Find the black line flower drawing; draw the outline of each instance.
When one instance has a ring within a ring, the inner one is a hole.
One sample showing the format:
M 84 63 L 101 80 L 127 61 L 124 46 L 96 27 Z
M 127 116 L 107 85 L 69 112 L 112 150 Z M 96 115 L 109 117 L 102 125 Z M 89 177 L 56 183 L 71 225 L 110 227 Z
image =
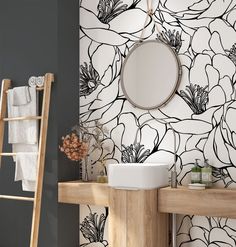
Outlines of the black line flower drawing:
M 222 182 L 224 187 L 229 187 L 233 182 L 227 169 L 225 168 L 217 168 L 213 167 L 213 169 L 212 174 L 216 182 Z
M 199 1 L 191 1 L 181 2 L 181 4 L 176 5 L 174 0 L 168 0 L 164 1 L 160 1 L 158 8 L 160 13 L 161 19 L 161 23 L 167 23 L 171 26 L 172 25 L 173 27 L 178 26 L 188 35 L 192 36 L 195 30 L 200 27 L 204 26 L 208 26 L 212 20 L 216 19 L 220 19 L 220 17 L 234 9 L 236 7 L 229 1 L 213 1 L 209 2 Z
M 100 216 L 95 212 L 96 213 L 92 213 L 91 208 L 90 211 L 89 215 L 85 217 L 83 221 L 80 225 L 80 230 L 83 235 L 85 239 L 89 241 L 89 243 L 83 244 L 79 246 L 93 247 L 97 246 L 98 247 L 104 247 L 108 246 L 108 242 L 105 240 L 104 239 L 104 233 L 105 225 L 108 214 L 106 214 L 106 215 L 102 213 Z M 108 212 L 106 209 L 106 213 Z
M 90 64 L 88 65 L 85 61 L 84 65 L 80 65 L 80 96 L 87 96 L 93 92 L 97 88 L 100 83 L 100 78 L 98 72 L 94 69 L 92 65 Z
M 154 113 L 149 112 L 141 115 L 139 120 L 130 113 L 121 114 L 120 119 L 120 124 L 123 124 L 128 127 L 123 131 L 120 142 L 122 147 L 121 154 L 121 161 L 124 163 L 146 163 L 161 162 L 167 163 L 171 165 L 173 164 L 174 151 L 173 142 L 173 131 L 167 123 L 163 122 L 159 122 L 155 120 L 155 115 L 151 115 Z M 134 144 L 126 144 L 128 138 L 133 139 Z M 179 137 L 176 132 L 176 144 L 178 148 Z M 116 128 L 121 128 L 122 125 L 120 125 Z M 135 123 L 131 123 L 133 118 Z M 172 121 L 176 121 L 176 119 L 172 119 Z
M 141 8 L 137 6 L 140 0 L 132 1 L 127 1 L 129 3 L 122 3 L 126 1 L 117 0 L 99 0 L 96 10 L 92 12 L 89 8 L 92 5 L 85 1 L 82 2 L 80 8 L 83 15 L 83 18 L 80 24 L 80 29 L 85 36 L 96 43 L 108 45 L 115 46 L 120 49 L 123 55 L 126 55 L 124 50 L 128 47 L 132 46 L 135 42 L 139 40 L 143 27 L 145 28 L 145 37 L 149 37 L 153 32 L 153 26 L 149 24 L 151 24 L 151 17 L 149 17 L 146 26 L 144 27 L 144 23 L 147 16 L 146 11 Z M 131 24 L 130 19 L 136 19 L 136 21 Z
M 187 103 L 194 113 L 195 114 L 199 114 L 203 113 L 206 109 L 206 106 L 208 102 L 208 95 L 207 86 L 203 87 L 205 88 L 198 86 L 200 85 L 193 85 L 191 82 L 189 86 L 188 84 L 186 87 L 186 92 L 182 90 L 180 92 L 181 97 L 183 97 L 184 101 Z
M 180 226 L 178 230 L 177 236 L 181 243 L 179 246 L 182 247 L 196 246 L 203 247 L 217 247 L 223 246 L 232 247 L 236 246 L 236 237 L 235 239 L 236 231 L 232 227 L 232 220 L 221 218 L 217 218 L 193 216 L 184 216 L 181 221 Z M 188 226 L 187 228 L 184 226 Z
M 212 175 L 215 175 L 218 180 L 223 182 L 223 186 L 227 187 L 233 183 L 236 183 L 236 161 L 235 157 L 236 151 L 236 140 L 235 136 L 236 130 L 235 126 L 234 117 L 236 113 L 236 101 L 231 101 L 226 103 L 215 111 L 213 117 L 215 125 L 211 132 L 210 132 L 205 145 L 204 146 L 204 153 L 206 157 L 210 157 L 214 167 L 220 169 L 221 173 L 215 171 Z
M 235 42 L 229 52 L 229 56 L 228 54 L 229 57 L 236 66 L 236 44 Z
M 100 0 L 98 6 L 97 5 L 98 13 L 98 19 L 102 22 L 106 24 L 107 24 L 114 18 L 127 9 L 128 4 L 121 4 L 124 2 L 120 0 Z
M 146 151 L 144 145 L 139 144 L 141 143 L 137 143 L 135 144 L 131 144 L 131 145 L 126 147 L 124 144 L 123 147 L 122 155 L 121 159 L 123 163 L 143 163 L 148 157 L 150 153 L 150 151 L 148 148 Z
M 175 52 L 178 53 L 180 49 L 182 44 L 181 35 L 179 32 L 180 31 L 173 30 L 172 32 L 170 29 L 167 31 L 162 31 L 162 32 L 159 36 L 158 34 L 158 39 L 162 40 L 163 42 L 167 44 L 174 49 Z
M 189 175 L 195 158 L 208 158 L 213 168 L 214 183 L 220 187 L 236 187 L 236 135 L 235 125 L 236 107 L 235 103 L 236 99 L 236 43 L 235 13 L 236 7 L 234 1 L 205 1 L 201 0 L 186 1 L 164 0 L 155 2 L 154 11 L 154 18 L 160 32 L 161 39 L 172 47 L 177 52 L 183 71 L 183 76 L 179 87 L 179 91 L 164 108 L 152 110 L 151 117 L 165 119 L 171 123 L 177 138 L 177 168 L 179 182 L 184 185 L 189 182 Z M 120 74 L 123 61 L 132 46 L 139 40 L 146 16 L 146 0 L 97 0 L 93 1 L 81 0 L 81 63 L 84 68 L 86 62 L 88 72 L 90 64 L 94 70 L 92 78 L 96 78 L 97 85 L 93 80 L 88 83 L 83 79 L 83 87 L 80 104 L 80 116 L 82 121 L 90 123 L 99 120 L 108 127 L 109 131 L 104 140 L 104 144 L 109 145 L 113 151 L 106 155 L 106 163 L 133 162 L 167 162 L 172 164 L 173 158 L 173 133 L 167 125 L 151 122 L 140 130 L 138 136 L 138 146 L 130 145 L 134 140 L 137 129 L 149 116 L 147 112 L 133 107 L 125 99 L 120 86 Z M 193 245 L 200 247 L 218 247 L 223 245 L 229 247 L 235 247 L 236 222 L 231 220 L 202 217 L 185 216 L 178 233 L 179 247 L 189 247 Z M 154 30 L 149 17 L 145 30 L 145 38 L 156 38 Z M 102 247 L 108 243 L 90 242 L 81 235 L 81 241 L 85 246 Z M 97 161 L 103 153 L 99 153 L 92 161 Z M 89 78 L 85 72 L 81 78 Z M 98 219 L 100 214 L 96 209 L 93 213 L 97 212 Z

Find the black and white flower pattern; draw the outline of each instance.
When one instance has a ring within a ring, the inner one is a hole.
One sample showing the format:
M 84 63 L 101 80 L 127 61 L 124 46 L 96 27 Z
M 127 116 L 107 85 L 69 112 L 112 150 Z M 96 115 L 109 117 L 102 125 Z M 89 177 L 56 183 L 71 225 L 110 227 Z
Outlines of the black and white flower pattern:
M 232 247 L 236 246 L 236 231 L 233 227 L 234 222 L 229 219 L 220 218 L 216 218 L 193 216 L 184 216 L 181 220 L 179 230 L 178 228 L 177 238 L 179 242 L 179 247 L 188 247 L 192 246 L 201 247 Z
M 81 221 L 80 226 L 80 237 L 82 237 L 86 240 L 79 246 L 86 247 L 107 247 L 108 245 L 108 241 L 106 240 L 105 233 L 105 226 L 108 215 L 108 208 L 105 208 L 102 213 L 102 211 L 98 212 L 96 209 L 94 213 L 94 208 L 88 205 L 82 209 L 83 214 L 84 213 L 88 215 Z
M 146 16 L 146 0 L 80 0 L 80 118 L 82 122 L 92 125 L 98 121 L 109 130 L 102 142 L 102 148 L 99 152 L 91 150 L 89 158 L 94 167 L 99 166 L 99 159 L 104 156 L 107 163 L 130 162 L 134 161 L 145 162 L 168 162 L 171 168 L 173 161 L 173 134 L 168 124 L 158 123 L 154 118 L 163 119 L 170 123 L 174 130 L 177 140 L 177 160 L 178 182 L 184 185 L 189 183 L 189 175 L 195 158 L 203 159 L 208 158 L 213 168 L 214 186 L 236 188 L 236 182 L 236 76 L 236 0 L 213 0 L 209 1 L 201 0 L 156 0 L 153 6 L 154 20 L 160 33 L 156 33 L 154 25 L 149 16 L 145 28 L 144 23 Z M 135 108 L 126 100 L 120 86 L 120 75 L 123 62 L 129 51 L 140 38 L 144 26 L 144 39 L 159 39 L 168 44 L 177 52 L 182 68 L 182 78 L 177 92 L 170 102 L 164 107 L 158 110 L 147 111 Z M 224 246 L 231 247 L 236 246 L 235 239 L 236 220 L 189 216 L 184 216 L 179 223 L 178 241 L 180 247 L 218 247 Z M 90 245 L 98 247 L 100 243 L 88 243 L 86 236 L 82 234 L 80 246 Z M 89 215 L 90 211 L 82 206 L 81 224 Z M 93 213 L 101 214 L 102 208 L 94 208 Z M 133 143 L 137 135 L 137 145 Z M 145 124 L 147 119 L 154 119 Z

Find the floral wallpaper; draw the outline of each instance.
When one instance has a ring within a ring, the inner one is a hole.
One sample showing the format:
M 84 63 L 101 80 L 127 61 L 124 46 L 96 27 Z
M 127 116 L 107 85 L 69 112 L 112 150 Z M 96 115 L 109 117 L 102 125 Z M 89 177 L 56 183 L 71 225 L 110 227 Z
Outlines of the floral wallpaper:
M 107 164 L 123 162 L 169 162 L 173 161 L 173 135 L 167 123 L 158 123 L 154 118 L 161 118 L 170 123 L 174 129 L 177 139 L 177 160 L 178 182 L 183 185 L 188 184 L 190 180 L 189 175 L 195 158 L 201 159 L 201 164 L 206 157 L 213 167 L 214 187 L 236 187 L 236 46 L 236 0 L 153 0 L 154 20 L 160 31 L 159 36 L 174 49 L 180 60 L 183 74 L 180 85 L 175 95 L 169 103 L 160 109 L 148 111 L 135 108 L 126 99 L 121 89 L 120 82 L 120 74 L 123 62 L 127 54 L 140 37 L 146 17 L 146 0 L 80 0 L 80 118 L 82 122 L 92 126 L 98 120 L 108 131 L 103 135 L 102 148 L 98 150 L 90 150 L 89 160 L 94 178 L 99 173 L 101 160 L 105 160 Z M 229 219 L 189 216 L 178 216 L 178 246 L 185 247 L 236 247 L 236 221 Z M 106 234 L 107 209 L 87 206 L 82 206 L 81 210 L 80 223 L 80 246 L 99 247 L 108 246 L 109 241 Z M 144 40 L 157 39 L 154 24 L 149 16 L 144 32 Z M 137 130 L 139 144 L 133 144 Z M 141 126 L 148 118 L 153 120 Z

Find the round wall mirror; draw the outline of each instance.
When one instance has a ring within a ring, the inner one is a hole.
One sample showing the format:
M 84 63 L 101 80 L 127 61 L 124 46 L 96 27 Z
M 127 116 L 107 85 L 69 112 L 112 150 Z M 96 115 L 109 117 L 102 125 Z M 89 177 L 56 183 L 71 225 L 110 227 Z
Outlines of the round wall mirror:
M 124 93 L 128 101 L 135 106 L 144 109 L 153 109 L 165 105 L 175 93 L 179 84 L 181 73 L 181 69 L 179 61 L 174 51 L 166 44 L 157 40 L 152 40 L 139 43 L 134 46 L 125 59 L 121 74 L 121 85 Z

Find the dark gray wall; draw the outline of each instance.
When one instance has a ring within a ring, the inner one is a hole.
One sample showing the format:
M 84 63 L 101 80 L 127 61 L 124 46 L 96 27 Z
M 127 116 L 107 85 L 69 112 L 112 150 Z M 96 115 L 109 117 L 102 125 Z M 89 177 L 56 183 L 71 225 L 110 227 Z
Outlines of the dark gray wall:
M 78 9 L 79 0 L 58 0 L 58 11 L 59 15 L 58 24 L 59 29 L 58 32 L 59 41 L 58 52 L 59 56 L 58 77 L 62 83 L 58 84 L 58 101 L 57 106 L 59 122 L 58 129 L 59 136 L 65 135 L 78 121 L 79 113 L 78 114 L 79 90 L 78 84 L 79 70 L 79 60 L 78 56 L 79 52 L 78 50 L 79 40 L 78 35 L 79 31 Z M 58 210 L 58 247 L 78 247 L 79 245 L 78 237 L 79 233 L 79 211 L 78 206 L 66 204 L 60 204 Z M 75 180 L 79 178 L 79 168 L 78 164 L 68 161 L 62 153 L 59 152 L 58 181 Z
M 57 187 L 58 177 L 65 180 L 74 179 L 78 174 L 73 172 L 78 169 L 73 165 L 69 163 L 58 151 L 58 144 L 59 136 L 63 135 L 76 122 L 78 109 L 78 102 L 76 97 L 78 76 L 78 42 L 75 42 L 77 36 L 78 14 L 76 11 L 78 1 L 70 0 L 0 0 L 0 79 L 7 78 L 13 79 L 13 86 L 25 85 L 30 75 L 41 75 L 47 72 L 53 72 L 56 76 L 56 81 L 53 86 L 50 111 L 49 126 L 47 144 L 46 163 L 40 232 L 39 247 L 48 247 L 65 246 L 69 247 L 76 246 L 77 242 L 78 226 L 75 222 L 76 217 L 78 217 L 78 207 L 61 205 L 58 212 L 57 193 Z M 31 203 L 0 200 L 0 247 L 28 247 L 29 243 L 32 211 Z M 30 196 L 33 194 L 21 192 L 21 183 L 14 183 L 14 165 L 11 158 L 4 158 L 2 167 L 0 170 L 0 193 L 4 194 L 25 195 Z M 62 224 L 57 225 L 62 219 L 66 219 L 66 227 Z M 5 142 L 4 149 L 10 152 L 10 147 Z M 65 232 L 70 232 L 71 237 Z M 65 10 L 61 9 L 64 4 Z M 60 241 L 57 240 L 60 235 Z M 70 240 L 67 245 L 65 243 Z

